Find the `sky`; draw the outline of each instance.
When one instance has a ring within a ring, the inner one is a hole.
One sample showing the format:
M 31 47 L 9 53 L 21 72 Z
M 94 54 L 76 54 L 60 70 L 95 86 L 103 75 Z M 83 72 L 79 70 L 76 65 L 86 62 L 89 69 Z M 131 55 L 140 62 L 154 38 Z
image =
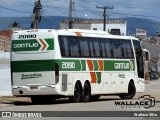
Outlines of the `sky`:
M 109 19 L 110 18 L 118 18 L 135 17 L 144 18 L 153 20 L 158 21 L 160 21 L 160 0 L 72 0 L 74 3 L 73 17 L 83 18 L 102 19 L 103 19 L 103 9 L 97 9 L 96 6 L 103 7 L 103 6 L 107 6 L 114 7 L 114 9 L 108 9 L 107 11 Z M 0 17 L 18 17 L 31 16 L 32 14 L 33 9 L 35 0 L 0 0 Z M 71 0 L 41 0 L 42 8 L 42 15 L 45 16 L 68 16 L 69 14 L 69 1 Z

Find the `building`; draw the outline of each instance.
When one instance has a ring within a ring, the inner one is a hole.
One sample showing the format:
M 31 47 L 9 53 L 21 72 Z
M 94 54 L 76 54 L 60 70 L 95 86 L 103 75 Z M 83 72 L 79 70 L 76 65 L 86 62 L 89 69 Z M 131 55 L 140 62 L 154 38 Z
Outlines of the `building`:
M 10 46 L 11 48 L 10 44 L 11 40 L 12 30 L 2 30 L 4 31 L 0 31 L 0 51 L 5 51 L 3 52 L 7 51 L 10 51 Z
M 127 31 L 127 21 L 125 20 L 106 20 L 106 31 L 111 34 L 118 35 L 126 35 Z M 79 29 L 83 29 L 98 30 L 102 30 L 103 32 L 104 20 L 94 20 L 92 19 L 88 20 L 90 19 L 84 20 L 80 20 L 77 19 L 73 20 L 73 28 Z M 65 20 L 60 23 L 60 28 L 63 29 L 68 29 L 69 20 Z
M 142 38 L 140 39 L 144 38 L 147 38 L 147 30 L 143 29 L 136 29 L 136 37 L 138 38 Z

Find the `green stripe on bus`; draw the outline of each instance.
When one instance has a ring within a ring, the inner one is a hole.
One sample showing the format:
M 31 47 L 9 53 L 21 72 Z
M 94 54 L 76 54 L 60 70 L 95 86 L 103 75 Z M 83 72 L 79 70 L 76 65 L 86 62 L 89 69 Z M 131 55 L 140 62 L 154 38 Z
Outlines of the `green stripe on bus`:
M 39 60 L 21 61 L 13 61 L 11 62 L 12 72 L 26 72 L 43 71 L 54 71 L 55 69 L 55 64 L 58 64 L 59 66 L 59 70 L 62 71 L 86 71 L 87 66 L 86 65 L 86 60 L 61 60 L 55 59 L 57 60 Z M 104 60 L 104 71 L 135 71 L 135 60 L 129 60 L 125 61 L 121 60 Z M 94 69 L 95 73 L 97 71 L 98 73 L 99 69 L 97 60 L 94 60 Z
M 78 60 L 56 60 L 56 64 L 57 62 L 59 66 L 59 70 L 62 71 L 85 71 L 86 69 L 86 65 L 85 60 L 80 60 L 82 61 Z
M 98 71 L 99 70 L 98 61 L 97 60 L 93 60 L 94 67 L 94 71 Z
M 115 60 L 105 60 L 104 63 L 104 71 L 130 71 L 131 66 L 130 65 L 130 61 Z M 133 65 L 133 70 L 132 71 L 136 70 L 135 69 L 134 63 Z M 108 67 L 105 67 L 106 66 Z
M 86 71 L 86 60 L 81 60 L 82 67 L 81 65 L 82 68 L 82 71 Z
M 50 38 L 49 38 L 45 39 L 45 40 L 49 46 L 47 49 L 48 50 L 54 50 L 54 39 Z
M 35 51 L 50 50 L 54 50 L 54 39 L 52 38 L 47 38 L 45 39 L 36 39 L 20 40 L 13 40 L 12 43 L 12 50 L 13 52 L 16 51 L 14 52 L 18 51 L 16 52 L 21 51 Z
M 54 71 L 55 67 L 54 68 L 55 64 L 53 60 L 36 60 L 34 61 L 12 61 L 11 64 L 11 71 L 14 72 L 30 72 L 45 71 Z
M 97 78 L 97 83 L 100 84 L 101 82 L 101 72 L 96 72 Z
M 41 46 L 37 40 L 35 39 L 31 39 L 29 40 L 13 40 L 12 43 L 12 51 L 35 51 L 39 50 Z

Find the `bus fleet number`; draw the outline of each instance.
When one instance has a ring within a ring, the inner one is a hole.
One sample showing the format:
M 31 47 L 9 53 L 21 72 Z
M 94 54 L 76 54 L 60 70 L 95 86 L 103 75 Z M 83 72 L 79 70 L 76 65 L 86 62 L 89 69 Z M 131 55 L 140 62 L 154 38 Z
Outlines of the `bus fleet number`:
M 74 69 L 75 67 L 75 63 L 73 62 L 62 62 L 62 68 L 65 69 Z

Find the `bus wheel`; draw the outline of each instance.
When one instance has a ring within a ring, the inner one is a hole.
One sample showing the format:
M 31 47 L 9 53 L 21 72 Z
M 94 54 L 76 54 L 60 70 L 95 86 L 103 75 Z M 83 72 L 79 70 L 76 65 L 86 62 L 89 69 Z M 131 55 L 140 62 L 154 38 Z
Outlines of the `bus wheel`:
M 81 96 L 81 88 L 80 84 L 76 83 L 74 90 L 74 96 L 70 96 L 69 98 L 71 102 L 80 102 Z
M 92 95 L 91 97 L 91 101 L 97 101 L 100 97 L 100 95 Z
M 86 82 L 84 85 L 84 87 L 82 91 L 81 97 L 81 101 L 84 102 L 89 102 L 91 95 L 91 90 L 89 84 Z
M 128 93 L 126 94 L 121 94 L 118 96 L 122 99 L 131 99 L 135 96 L 136 90 L 135 86 L 133 82 L 130 82 L 128 88 Z

